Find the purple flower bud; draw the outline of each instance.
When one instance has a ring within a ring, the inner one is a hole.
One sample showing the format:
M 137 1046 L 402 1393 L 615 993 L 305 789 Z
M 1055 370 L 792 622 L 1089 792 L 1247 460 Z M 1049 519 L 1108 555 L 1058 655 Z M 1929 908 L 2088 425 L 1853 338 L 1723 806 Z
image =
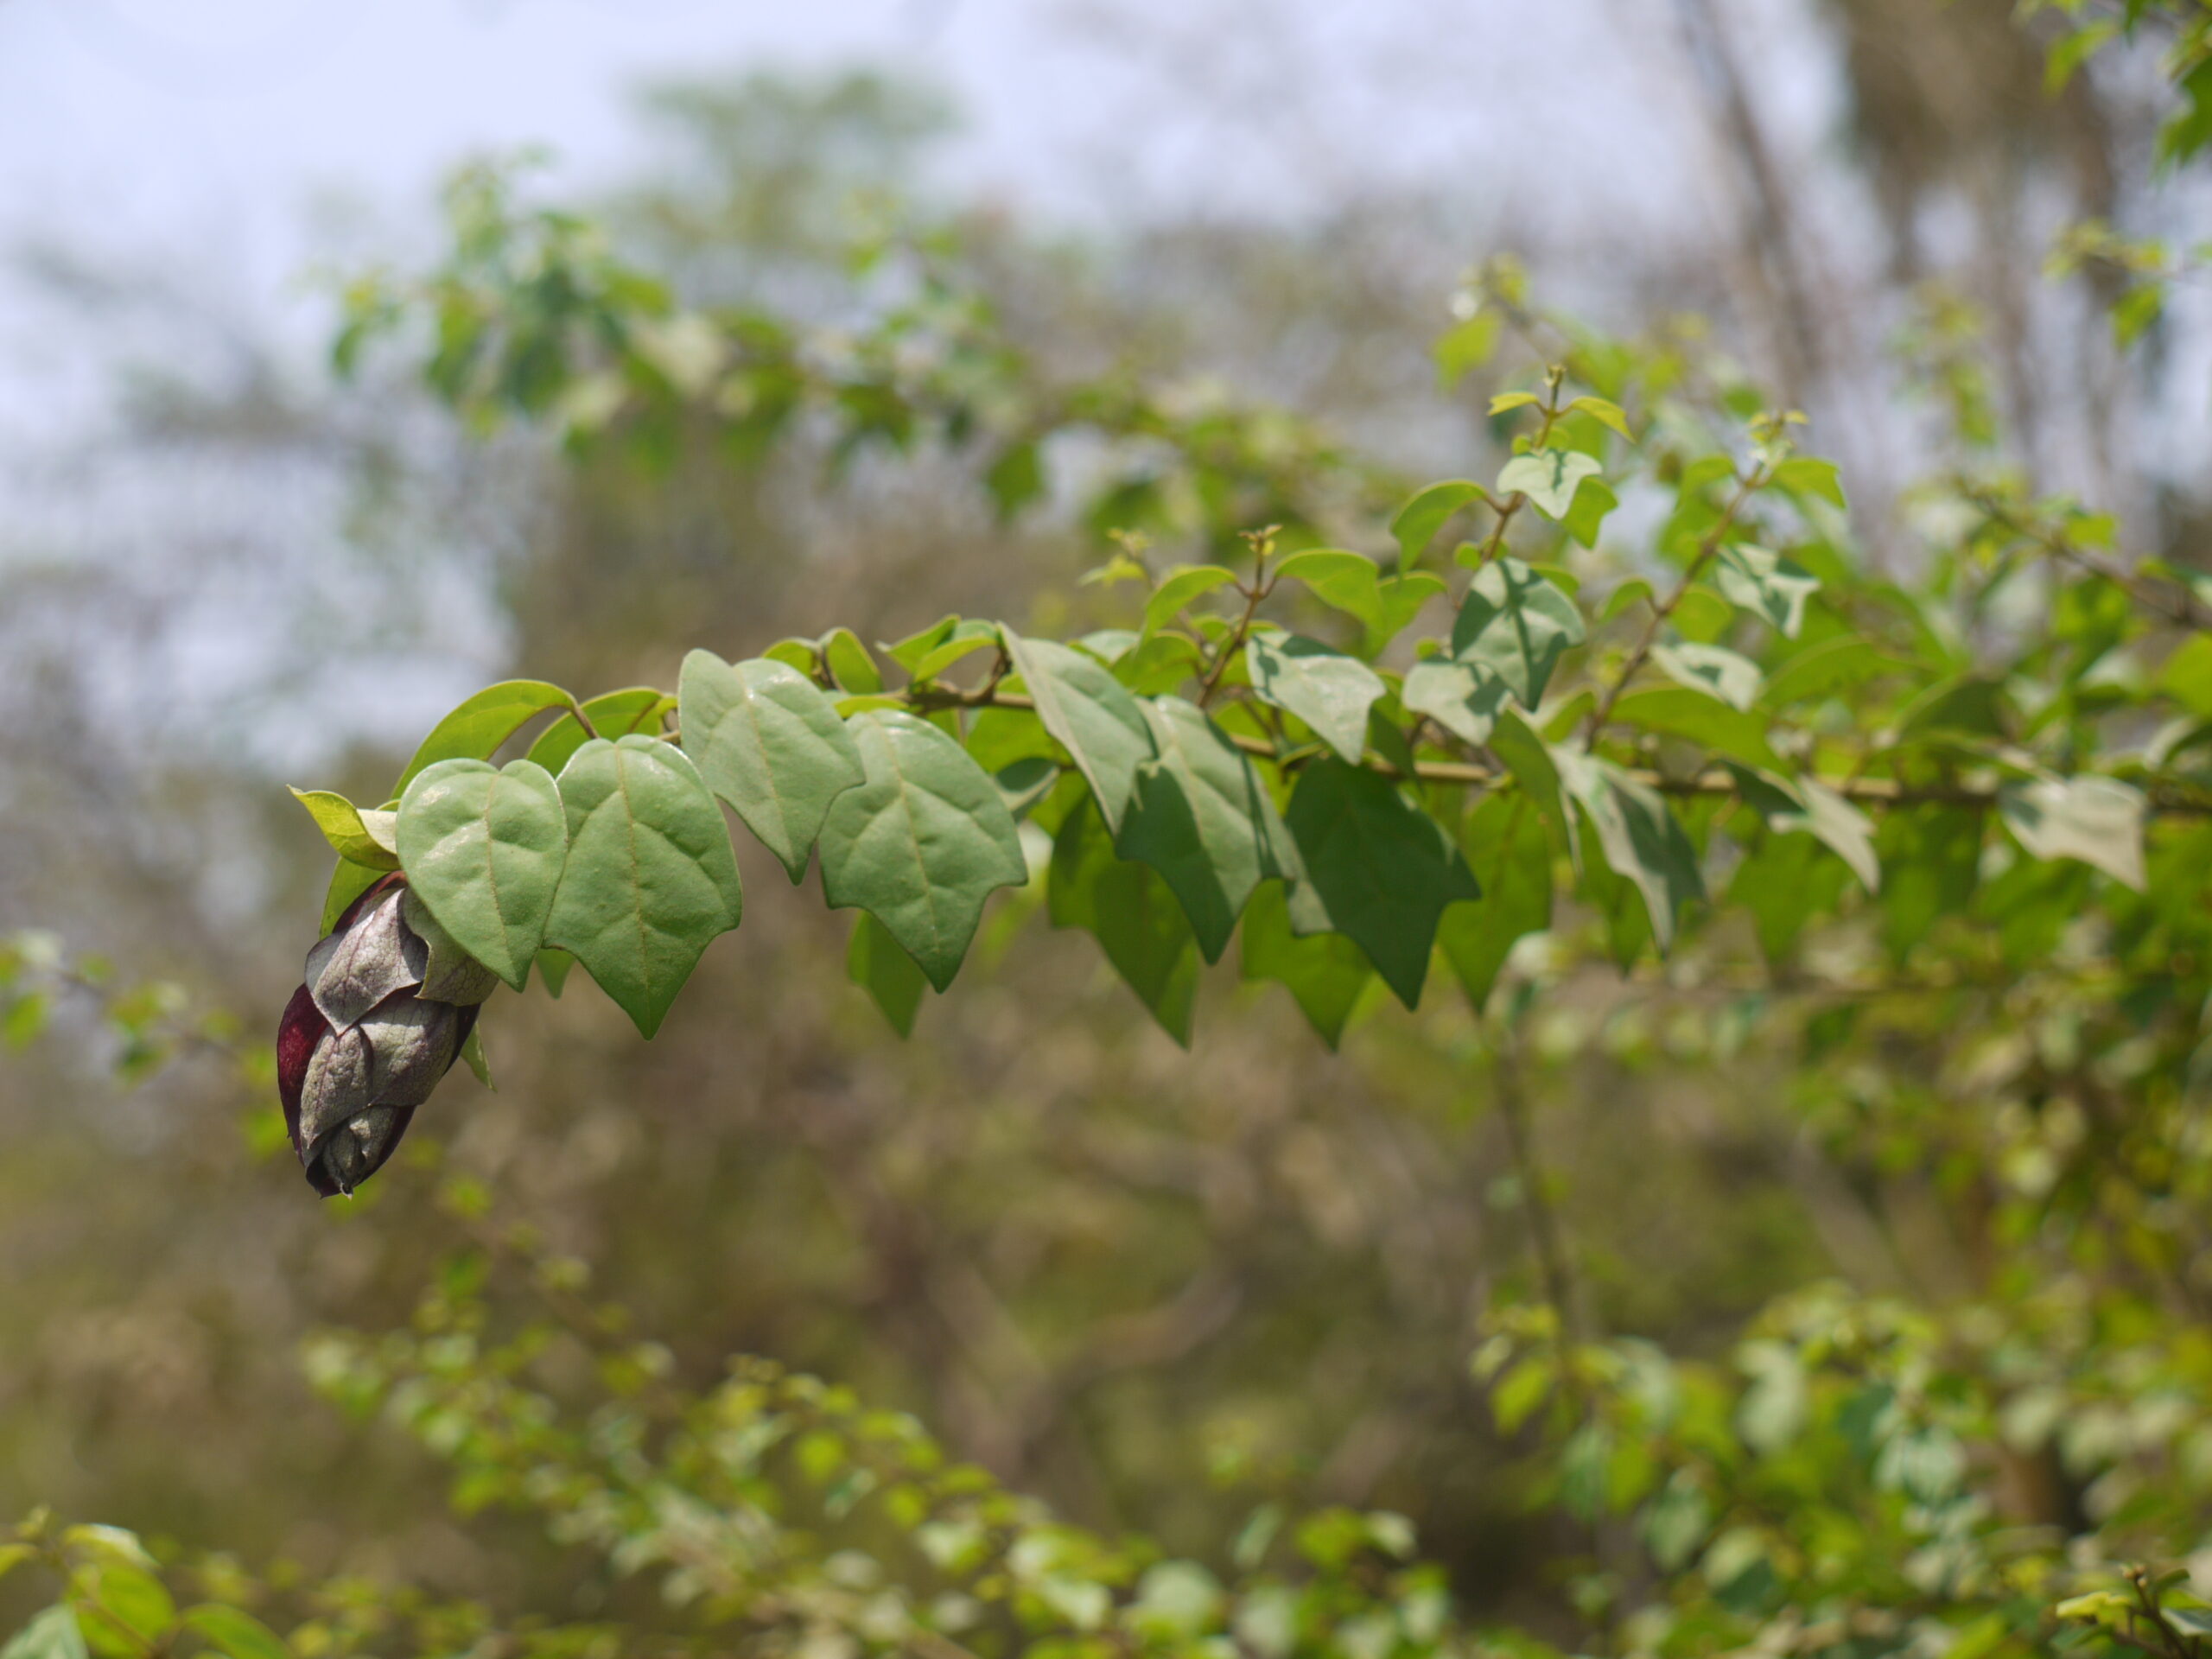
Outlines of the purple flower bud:
M 293 995 L 280 1021 L 276 1046 L 279 1089 L 290 1137 L 312 1187 L 325 1197 L 350 1192 L 386 1162 L 414 1116 L 458 1057 L 497 978 L 455 946 L 396 874 L 386 875 L 347 908 L 333 931 L 307 957 L 305 982 Z

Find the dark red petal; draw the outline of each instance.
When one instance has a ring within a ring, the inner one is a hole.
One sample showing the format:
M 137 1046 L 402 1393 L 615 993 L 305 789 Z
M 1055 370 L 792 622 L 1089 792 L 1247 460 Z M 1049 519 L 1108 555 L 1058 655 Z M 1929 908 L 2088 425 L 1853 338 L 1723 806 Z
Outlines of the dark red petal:
M 309 1062 L 317 1042 L 330 1030 L 329 1023 L 316 1007 L 307 987 L 303 985 L 296 991 L 283 1014 L 276 1039 L 276 1068 L 281 1098 L 287 1124 L 296 1151 L 301 1151 L 299 1133 L 302 1092 Z

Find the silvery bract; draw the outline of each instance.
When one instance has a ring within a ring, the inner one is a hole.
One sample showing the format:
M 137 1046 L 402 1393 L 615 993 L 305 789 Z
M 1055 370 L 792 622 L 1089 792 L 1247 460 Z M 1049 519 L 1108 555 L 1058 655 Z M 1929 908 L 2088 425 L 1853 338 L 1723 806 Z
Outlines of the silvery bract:
M 306 958 L 305 980 L 283 1014 L 276 1045 L 279 1085 L 290 1136 L 311 1185 L 324 1197 L 350 1192 L 384 1165 L 421 1106 L 457 1058 L 497 977 L 462 952 L 396 874 L 386 876 L 356 900 Z

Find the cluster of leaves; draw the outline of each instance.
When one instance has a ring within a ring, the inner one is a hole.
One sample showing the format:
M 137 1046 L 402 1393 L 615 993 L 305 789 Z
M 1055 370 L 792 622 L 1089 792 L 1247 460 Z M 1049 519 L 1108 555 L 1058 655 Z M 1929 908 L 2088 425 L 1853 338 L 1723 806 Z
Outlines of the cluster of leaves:
M 457 944 L 515 988 L 582 966 L 650 1036 L 707 944 L 742 914 L 725 804 L 791 875 L 858 912 L 849 969 L 900 1032 L 962 967 L 987 908 L 1085 931 L 1165 1030 L 1190 1039 L 1202 969 L 1239 942 L 1243 977 L 1282 984 L 1328 1042 L 1385 991 L 1411 1008 L 1442 970 L 1483 1014 L 1491 1089 L 1511 1118 L 1513 1066 L 1639 1046 L 1638 1019 L 1669 1017 L 1668 1043 L 1717 1053 L 1752 1029 L 1791 1060 L 1789 1102 L 1853 1193 L 1920 1179 L 1979 1252 L 1971 1295 L 1881 1298 L 1815 1286 L 1760 1314 L 1724 1364 L 1586 1331 L 1541 1170 L 1525 1182 L 1545 1295 L 1498 1304 L 1476 1367 L 1502 1432 L 1529 1437 L 1529 1495 L 1590 1536 L 1569 1602 L 1611 1651 L 1993 1654 L 2127 1645 L 2193 1659 L 2212 1620 L 2172 1576 L 2121 1566 L 2201 1552 L 2212 1483 L 2202 1206 L 2212 1198 L 2212 1139 L 2202 1128 L 2212 978 L 2212 587 L 2187 565 L 2124 556 L 2113 522 L 2005 470 L 1963 316 L 1931 317 L 1929 378 L 1957 415 L 1958 466 L 1912 499 L 1924 546 L 1907 579 L 1863 568 L 1835 471 L 1691 334 L 1612 340 L 1538 313 L 1510 264 L 1478 272 L 1436 353 L 1445 385 L 1497 371 L 1486 414 L 1503 466 L 1413 489 L 1294 419 L 1104 382 L 1044 386 L 930 238 L 868 250 L 876 303 L 839 330 L 681 305 L 574 216 L 520 209 L 499 175 L 474 174 L 456 194 L 456 255 L 423 281 L 360 285 L 340 362 L 382 334 L 422 344 L 431 389 L 477 423 L 521 416 L 653 459 L 702 429 L 741 459 L 811 434 L 836 458 L 936 442 L 971 461 L 1001 512 L 1058 507 L 1109 543 L 1084 632 L 957 615 L 874 648 L 848 629 L 686 659 L 677 685 L 576 696 L 532 680 L 492 686 L 438 723 L 380 807 L 302 797 L 340 856 L 324 919 L 397 868 Z M 1262 1515 L 1227 1553 L 1240 1577 L 1065 1526 L 839 1390 L 753 1361 L 693 1398 L 569 1264 L 488 1228 L 402 1334 L 320 1343 L 312 1369 L 339 1402 L 391 1414 L 455 1464 L 458 1503 L 527 1509 L 617 1573 L 651 1571 L 676 1613 L 620 1636 L 691 1650 L 747 1632 L 826 1650 L 1409 1654 L 1550 1644 L 1460 1625 L 1395 1516 Z M 2182 105 L 2164 141 L 2177 162 L 2212 137 L 2212 23 L 2180 0 L 2060 4 L 2059 74 L 2111 39 L 2165 26 Z M 65 1580 L 39 1643 L 102 1629 L 68 1538 L 26 1540 Z M 54 964 L 24 951 L 5 960 L 10 1033 L 35 1028 Z M 504 1330 L 482 1291 L 497 1262 L 519 1261 L 548 1317 Z M 1643 990 L 1597 1032 L 1572 995 L 1608 966 Z M 2066 257 L 2121 264 L 2153 289 L 2165 259 L 2085 230 Z M 588 1398 L 550 1382 L 575 1344 L 594 1360 Z M 143 1651 L 206 1625 L 164 1611 Z M 542 1633 L 586 1652 L 603 1630 Z

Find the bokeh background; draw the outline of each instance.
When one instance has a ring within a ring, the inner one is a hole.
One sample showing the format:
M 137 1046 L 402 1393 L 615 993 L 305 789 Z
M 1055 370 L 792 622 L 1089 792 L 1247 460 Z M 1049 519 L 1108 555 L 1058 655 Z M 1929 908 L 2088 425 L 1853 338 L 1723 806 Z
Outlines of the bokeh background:
M 435 255 L 440 178 L 468 158 L 542 146 L 543 189 L 591 208 L 696 303 L 752 296 L 827 321 L 849 297 L 841 248 L 888 200 L 960 224 L 1012 333 L 1045 364 L 1294 404 L 1407 470 L 1468 474 L 1497 461 L 1473 395 L 1440 393 L 1427 353 L 1465 270 L 1511 250 L 1548 300 L 1622 328 L 1699 315 L 1844 464 L 1867 558 L 1911 560 L 1915 448 L 1929 419 L 1893 348 L 1980 308 L 2023 461 L 2172 545 L 2206 526 L 2208 302 L 2185 287 L 2140 351 L 2115 353 L 2090 279 L 2044 281 L 2051 237 L 2085 215 L 2154 235 L 2205 223 L 2201 189 L 2148 178 L 2156 66 L 2120 53 L 2057 95 L 2000 0 L 823 0 L 806 7 L 416 0 L 337 11 L 304 1 L 0 0 L 0 931 L 35 925 L 270 1026 L 310 941 L 328 854 L 282 784 L 376 798 L 416 734 L 477 683 L 519 672 L 594 691 L 672 677 L 693 645 L 734 657 L 838 623 L 887 640 L 954 610 L 1057 626 L 1097 542 L 1049 512 L 1008 530 L 944 461 L 874 461 L 834 474 L 802 441 L 750 470 L 704 453 L 650 474 L 616 456 L 575 467 L 534 436 L 463 433 L 388 362 L 340 386 L 327 367 L 337 275 Z M 1342 1501 L 1404 1510 L 1471 1597 L 1500 1605 L 1543 1548 L 1465 1368 L 1489 1290 L 1529 1271 L 1528 1208 L 1497 1105 L 1459 1081 L 1471 1018 L 1439 988 L 1418 1015 L 1371 1007 L 1331 1056 L 1281 997 L 1211 976 L 1186 1057 L 1080 945 L 1002 898 L 978 958 L 901 1045 L 842 973 L 846 925 L 741 838 L 749 903 L 650 1047 L 580 976 L 563 1003 L 502 995 L 485 1020 L 498 1094 L 456 1076 L 416 1128 L 576 1255 L 702 1380 L 733 1351 L 764 1351 L 913 1409 L 961 1450 L 1082 1519 L 1214 1555 L 1261 1502 Z M 351 1204 L 316 1205 L 227 1067 L 187 1059 L 124 1090 L 90 1010 L 61 1007 L 55 1039 L 0 1058 L 0 1515 L 41 1501 L 156 1533 L 502 1595 L 552 1581 L 558 1560 L 529 1534 L 456 1528 L 423 1454 L 341 1420 L 300 1378 L 304 1336 L 402 1319 L 441 1235 L 405 1159 Z M 1597 991 L 1546 1016 L 1535 1126 L 1599 1325 L 1698 1352 L 1773 1293 L 1823 1274 L 1941 1295 L 1955 1248 L 1907 1198 L 1871 1223 L 1815 1155 L 1780 1076 L 1641 1029 Z

